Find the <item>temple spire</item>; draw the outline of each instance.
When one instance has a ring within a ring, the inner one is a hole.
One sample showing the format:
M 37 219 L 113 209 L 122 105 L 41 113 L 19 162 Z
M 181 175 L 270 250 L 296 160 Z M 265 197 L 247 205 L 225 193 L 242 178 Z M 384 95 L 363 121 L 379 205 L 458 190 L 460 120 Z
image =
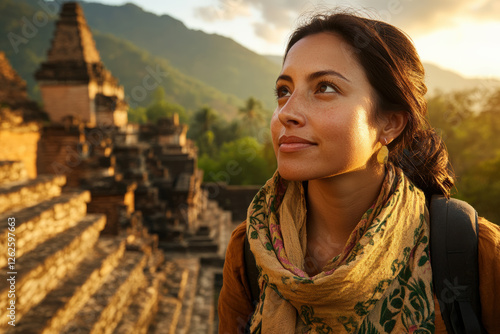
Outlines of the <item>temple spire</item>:
M 59 19 L 56 24 L 55 34 L 52 43 L 51 48 L 48 53 L 48 62 L 69 61 L 82 61 L 86 63 L 96 63 L 100 62 L 100 57 L 90 30 L 85 19 L 82 9 L 78 3 L 71 2 L 63 4 Z
M 91 32 L 86 22 L 82 9 L 77 2 L 67 2 L 62 5 L 59 19 L 58 19 L 47 61 L 43 62 L 35 75 L 40 87 L 45 108 L 48 114 L 53 122 L 62 122 L 68 115 L 80 120 L 89 126 L 102 125 L 124 127 L 127 123 L 127 110 L 128 106 L 124 100 L 124 93 L 123 88 L 102 63 Z

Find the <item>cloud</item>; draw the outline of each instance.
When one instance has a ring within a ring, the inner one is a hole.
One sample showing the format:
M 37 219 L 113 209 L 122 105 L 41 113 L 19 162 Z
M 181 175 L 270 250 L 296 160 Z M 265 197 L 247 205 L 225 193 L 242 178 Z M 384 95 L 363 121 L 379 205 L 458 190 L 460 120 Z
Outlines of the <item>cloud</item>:
M 256 22 L 253 24 L 254 28 L 255 34 L 259 37 L 265 40 L 270 43 L 278 43 L 282 42 L 282 36 L 288 32 L 288 29 L 280 28 L 275 27 L 277 26 L 267 24 L 260 22 Z
M 500 17 L 500 1 L 487 0 L 481 1 L 479 0 L 474 2 L 470 6 L 470 8 L 477 18 L 482 19 L 488 19 L 488 20 L 492 19 L 498 21 Z
M 434 30 L 454 26 L 464 20 L 471 21 L 493 20 L 497 21 L 500 16 L 500 1 L 496 0 L 352 0 L 347 4 L 373 18 L 384 20 L 401 28 L 412 36 L 422 35 Z M 218 20 L 231 20 L 243 15 L 248 16 L 252 10 L 260 13 L 261 18 L 257 19 L 253 25 L 256 35 L 270 42 L 278 38 L 274 35 L 285 30 L 290 31 L 303 11 L 318 10 L 339 6 L 346 7 L 346 0 L 326 0 L 322 1 L 306 0 L 218 0 L 217 5 L 209 7 L 199 7 L 195 9 L 195 13 L 204 20 L 212 22 Z
M 253 23 L 255 34 L 265 40 L 272 43 L 281 41 L 282 37 L 285 32 L 290 30 L 299 13 L 307 7 L 307 1 L 299 0 L 276 0 L 272 1 L 266 0 L 218 0 L 217 5 L 211 6 L 198 7 L 194 9 L 195 15 L 208 22 L 213 22 L 219 20 L 232 20 L 242 15 L 249 16 L 252 9 L 260 13 L 261 18 L 258 19 Z
M 411 35 L 416 34 L 425 34 L 431 31 L 443 28 L 452 27 L 460 23 L 465 20 L 469 21 L 496 20 L 500 17 L 500 3 L 496 0 L 418 0 L 363 0 L 360 4 L 366 8 L 371 8 L 376 17 L 373 18 L 378 18 L 400 27 Z
M 271 43 L 277 43 L 281 41 L 286 33 L 290 31 L 297 16 L 304 7 L 303 5 L 303 1 L 297 0 L 277 0 L 273 1 L 259 0 L 248 0 L 247 2 L 251 3 L 254 8 L 260 9 L 262 20 L 254 23 L 254 30 L 256 35 Z
M 198 7 L 194 8 L 194 15 L 198 17 L 207 22 L 213 22 L 221 20 L 232 20 L 239 17 L 246 16 L 250 16 L 250 6 L 242 0 L 219 0 L 217 5 L 212 6 L 208 6 Z

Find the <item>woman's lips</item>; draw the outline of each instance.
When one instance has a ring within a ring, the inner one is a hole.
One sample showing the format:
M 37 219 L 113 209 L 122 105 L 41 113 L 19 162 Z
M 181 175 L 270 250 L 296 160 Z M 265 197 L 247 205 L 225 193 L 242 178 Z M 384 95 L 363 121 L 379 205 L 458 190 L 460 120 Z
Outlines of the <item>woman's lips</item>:
M 279 151 L 282 152 L 288 153 L 290 152 L 294 152 L 309 148 L 316 145 L 316 144 L 310 141 L 300 137 L 292 136 L 286 136 L 284 135 L 279 138 Z

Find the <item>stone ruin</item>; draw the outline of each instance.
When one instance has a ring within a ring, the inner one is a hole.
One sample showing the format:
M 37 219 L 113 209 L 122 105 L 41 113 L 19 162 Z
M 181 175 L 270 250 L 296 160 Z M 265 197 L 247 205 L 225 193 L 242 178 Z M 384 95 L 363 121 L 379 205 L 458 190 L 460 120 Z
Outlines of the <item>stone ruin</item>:
M 123 87 L 118 85 L 118 80 L 112 76 L 102 63 L 90 30 L 87 24 L 80 6 L 76 3 L 64 3 L 56 27 L 47 59 L 35 74 L 40 88 L 46 110 L 53 122 L 60 122 L 69 115 L 75 116 L 90 126 L 112 125 L 120 127 L 127 126 L 127 105 L 124 101 L 124 92 Z
M 102 64 L 80 6 L 76 3 L 63 3 L 47 59 L 36 73 L 45 106 L 45 112 L 27 97 L 25 83 L 10 66 L 4 54 L 0 53 L 0 243 L 6 252 L 10 218 L 15 218 L 15 263 L 11 264 L 7 257 L 0 257 L 0 280 L 6 282 L 9 272 L 15 272 L 15 327 L 7 324 L 9 309 L 0 308 L 0 333 L 215 333 L 217 329 L 216 296 L 220 285 L 225 248 L 232 228 L 231 213 L 210 198 L 208 189 L 202 186 L 203 173 L 197 167 L 196 147 L 186 137 L 187 127 L 179 123 L 177 115 L 152 124 L 138 126 L 127 123 L 123 89 Z M 9 305 L 9 286 L 3 284 L 0 293 L 0 305 Z

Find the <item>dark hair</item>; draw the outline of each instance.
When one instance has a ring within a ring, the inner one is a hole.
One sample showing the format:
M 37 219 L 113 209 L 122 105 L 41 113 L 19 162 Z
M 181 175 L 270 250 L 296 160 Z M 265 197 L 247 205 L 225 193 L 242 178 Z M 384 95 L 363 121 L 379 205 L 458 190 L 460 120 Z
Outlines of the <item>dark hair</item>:
M 376 92 L 378 101 L 376 112 L 379 116 L 382 112 L 403 111 L 408 112 L 408 122 L 401 135 L 389 144 L 389 161 L 402 169 L 406 176 L 429 196 L 433 194 L 442 194 L 448 197 L 454 184 L 454 177 L 444 142 L 429 124 L 427 118 L 427 104 L 424 96 L 427 90 L 424 80 L 424 68 L 410 39 L 399 29 L 386 23 L 343 12 L 331 14 L 316 14 L 305 24 L 296 29 L 291 36 L 286 49 L 285 58 L 292 46 L 301 39 L 307 36 L 323 32 L 331 32 L 340 35 L 351 47 L 345 50 L 358 60 L 365 72 L 370 83 Z

